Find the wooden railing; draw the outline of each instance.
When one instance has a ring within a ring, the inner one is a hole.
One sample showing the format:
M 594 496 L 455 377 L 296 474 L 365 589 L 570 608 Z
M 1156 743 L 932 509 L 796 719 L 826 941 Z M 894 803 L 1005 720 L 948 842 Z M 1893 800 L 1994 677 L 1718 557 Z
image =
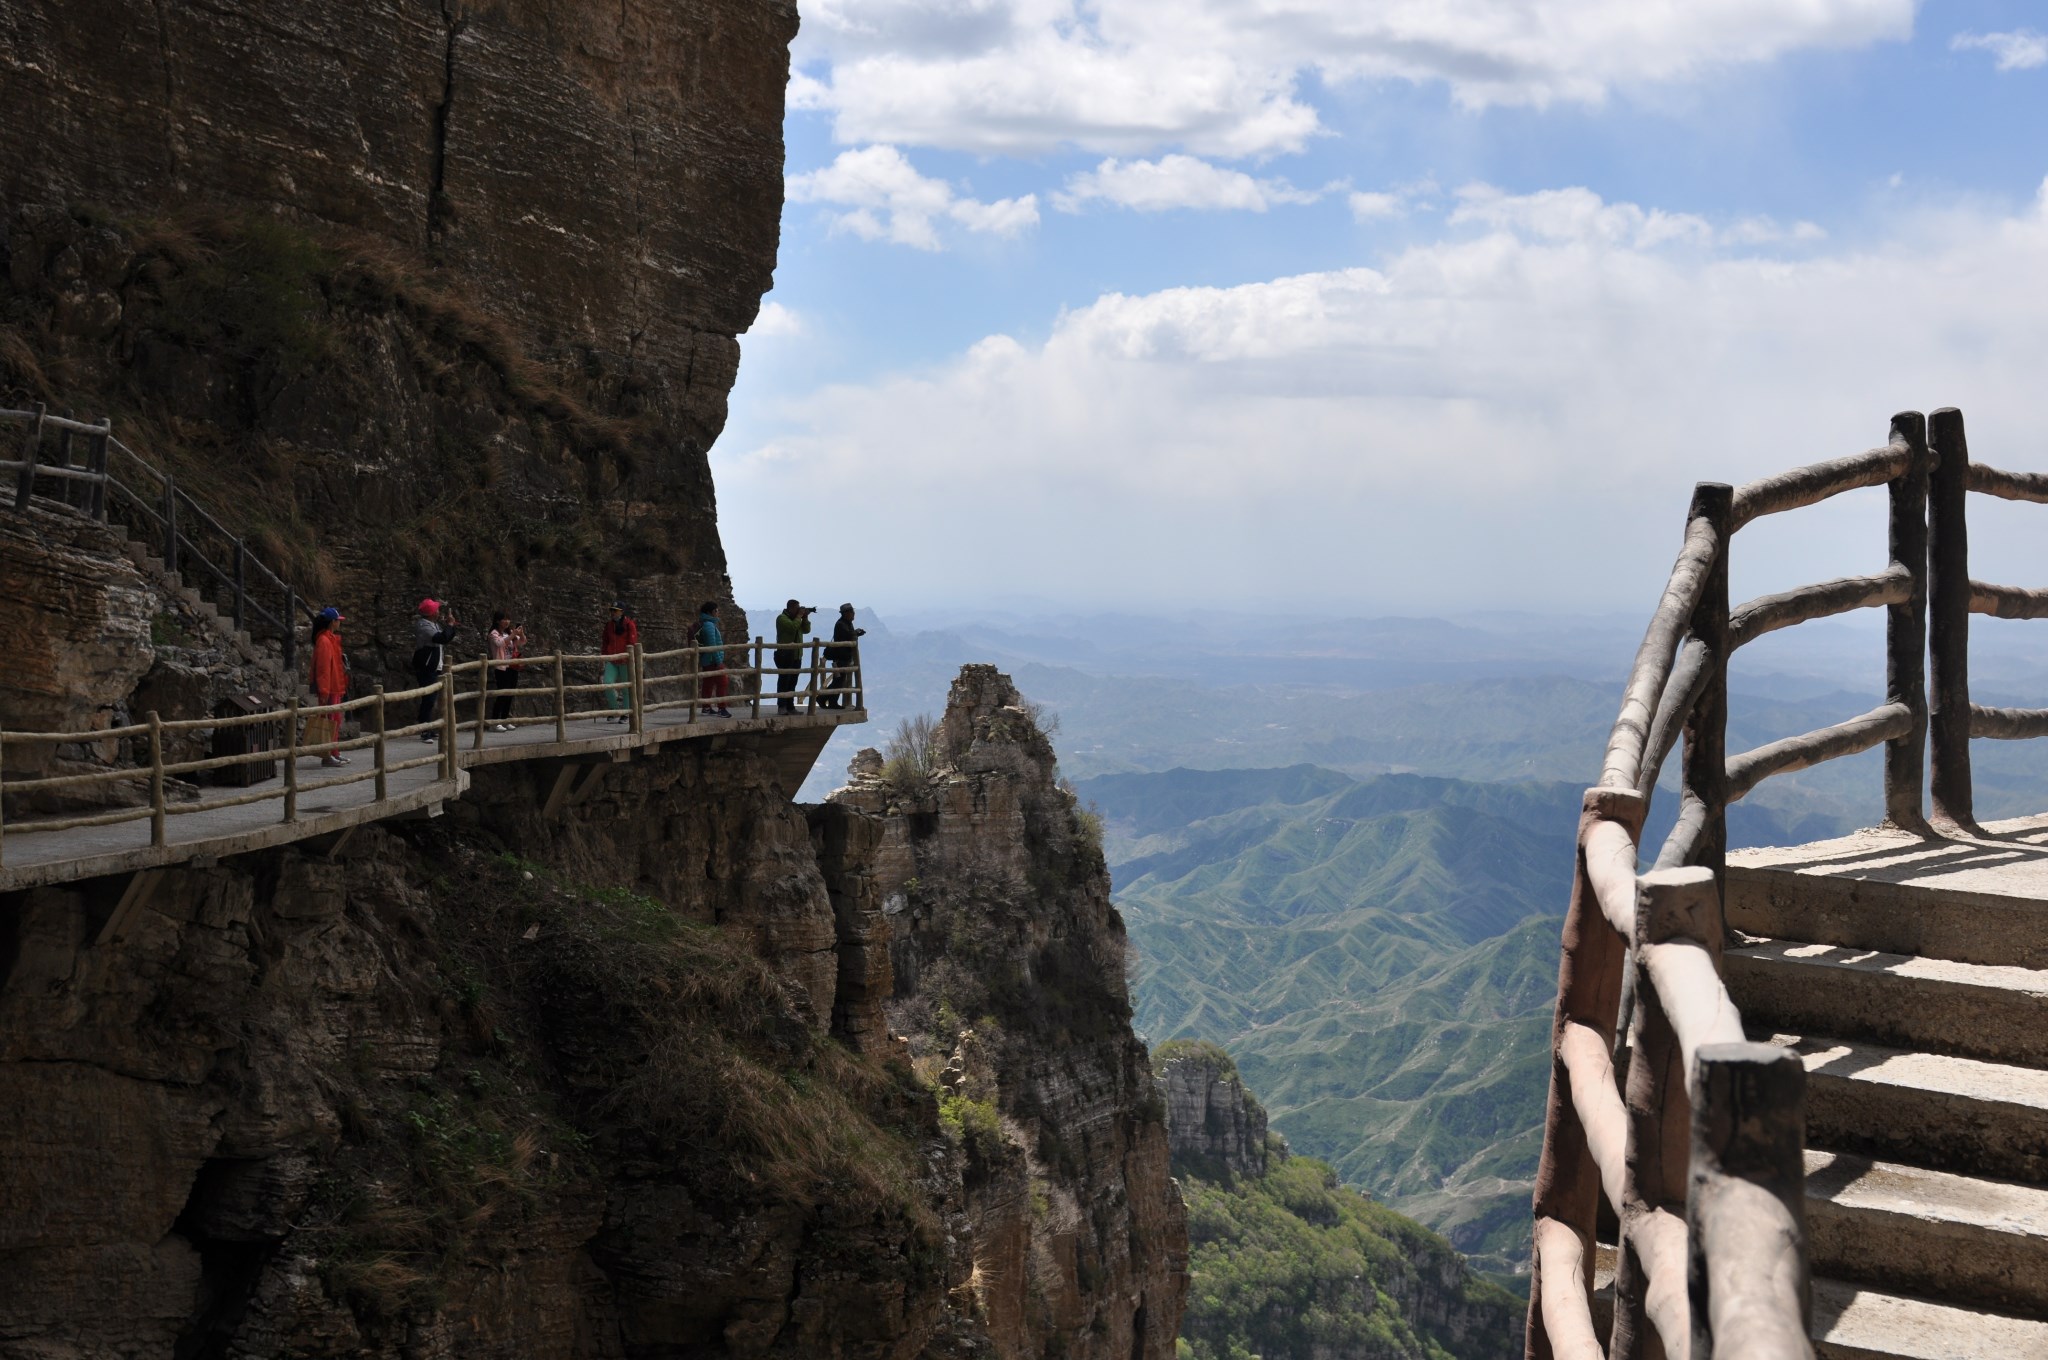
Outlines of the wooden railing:
M 54 497 L 102 523 L 117 516 L 157 550 L 167 570 L 211 583 L 213 598 L 224 608 L 236 630 L 277 639 L 287 671 L 295 665 L 297 628 L 313 612 L 293 587 L 252 554 L 243 538 L 224 527 L 174 481 L 112 435 L 110 419 L 89 423 L 50 414 L 39 404 L 31 410 L 0 409 L 0 421 L 26 426 L 21 458 L 0 461 L 0 474 L 14 473 L 14 509 L 26 508 L 40 479 L 57 483 Z
M 774 648 L 758 638 L 717 648 L 694 646 L 650 652 L 638 646 L 614 656 L 556 653 L 503 662 L 480 659 L 451 664 L 435 683 L 388 693 L 380 684 L 371 695 L 331 705 L 290 704 L 278 711 L 165 721 L 152 712 L 145 721 L 117 728 L 70 732 L 0 732 L 0 771 L 5 771 L 7 747 L 143 742 L 143 756 L 130 766 L 9 781 L 0 786 L 0 865 L 5 865 L 6 836 L 106 826 L 149 819 L 151 846 L 167 844 L 168 818 L 278 800 L 282 822 L 299 820 L 298 800 L 307 794 L 373 780 L 375 802 L 389 798 L 388 779 L 401 772 L 435 765 L 438 778 L 452 781 L 469 752 L 481 751 L 493 726 L 553 726 L 554 743 L 571 743 L 570 722 L 623 717 L 631 733 L 643 733 L 653 715 L 681 713 L 681 723 L 694 724 L 722 704 L 739 703 L 754 717 L 784 696 L 801 712 L 866 710 L 858 643 L 806 640 L 802 665 L 785 669 L 766 664 Z M 146 785 L 146 797 L 136 804 L 108 811 L 5 821 L 4 795 L 28 796 L 118 784 Z M 280 785 L 237 794 L 174 801 L 168 796 L 169 780 L 238 767 L 282 763 Z M 165 760 L 165 744 L 179 735 L 244 729 L 276 729 L 282 739 L 272 748 L 180 761 Z M 371 751 L 369 766 L 304 781 L 297 762 L 336 751 Z M 392 707 L 438 695 L 438 709 L 433 719 L 391 726 Z M 391 751 L 392 740 L 431 734 L 439 749 L 408 758 Z M 353 717 L 364 730 L 338 742 L 312 728 Z M 505 689 L 490 684 L 490 670 L 510 666 L 536 682 Z M 722 671 L 736 689 L 723 700 L 702 697 L 702 681 Z M 571 669 L 602 668 L 607 662 L 624 668 L 622 677 L 570 682 Z M 783 674 L 798 677 L 799 688 L 781 697 L 766 686 Z M 506 696 L 514 713 L 491 718 L 490 700 Z M 738 665 L 704 665 L 704 653 L 721 651 Z
M 1528 1354 L 1533 1357 L 1738 1356 L 1758 1360 L 1810 1357 L 1803 1203 L 1803 1065 L 1778 1047 L 1746 1043 L 1740 1015 L 1721 980 L 1727 807 L 1768 777 L 1883 744 L 1886 821 L 1922 830 L 1921 787 L 1929 707 L 1921 658 L 1926 636 L 1930 456 L 1923 417 L 1901 413 L 1884 447 L 1741 486 L 1702 482 L 1695 490 L 1680 553 L 1632 667 L 1596 787 L 1586 793 L 1578 831 L 1577 870 L 1563 935 L 1544 1146 L 1537 1177 Z M 1887 609 L 1887 702 L 1854 719 L 1729 757 L 1725 750 L 1728 660 L 1737 648 L 1777 629 L 1867 606 Z M 1756 518 L 1816 504 L 1844 491 L 1883 485 L 1890 491 L 1888 568 L 1729 606 L 1727 569 L 1734 534 Z M 1641 832 L 1666 758 L 1682 742 L 1678 815 L 1649 872 L 1639 872 Z M 1603 1345 L 1593 1322 L 1594 1265 L 1603 1230 L 1616 1242 L 1612 1332 Z
M 1930 570 L 1929 653 L 1931 672 L 1931 797 L 1934 820 L 1945 828 L 1976 832 L 1970 750 L 1970 738 L 2015 739 L 2048 735 L 2048 709 L 1987 707 L 1971 701 L 1968 667 L 1970 616 L 1973 612 L 2008 619 L 2048 619 L 2048 590 L 1986 583 L 1970 577 L 1966 513 L 1968 492 L 1976 492 L 2011 501 L 2048 503 L 2048 474 L 2011 472 L 1970 461 L 1963 414 L 1946 407 L 1930 414 L 1930 444 L 1938 460 L 1930 490 Z

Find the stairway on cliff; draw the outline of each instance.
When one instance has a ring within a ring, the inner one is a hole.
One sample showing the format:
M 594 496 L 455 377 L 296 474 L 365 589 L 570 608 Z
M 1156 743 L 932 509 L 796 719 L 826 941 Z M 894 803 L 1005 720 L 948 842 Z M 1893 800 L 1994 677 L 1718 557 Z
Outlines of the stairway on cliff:
M 282 704 L 295 694 L 307 703 L 317 702 L 300 667 L 287 667 L 279 640 L 257 638 L 246 628 L 236 628 L 231 609 L 225 612 L 182 573 L 169 570 L 160 554 L 130 529 L 124 552 L 139 572 L 169 598 L 175 600 L 207 630 L 270 681 L 270 698 Z
M 2029 837 L 2048 837 L 2048 820 L 2037 819 L 1977 840 L 1930 841 L 1877 831 L 1818 846 L 1732 855 L 1727 884 L 1728 921 L 1739 936 L 1726 952 L 1726 980 L 1751 1036 L 1792 1049 L 1807 1067 L 1807 1214 L 1816 1352 L 1823 1359 L 1985 1360 L 2048 1356 L 2048 849 Z

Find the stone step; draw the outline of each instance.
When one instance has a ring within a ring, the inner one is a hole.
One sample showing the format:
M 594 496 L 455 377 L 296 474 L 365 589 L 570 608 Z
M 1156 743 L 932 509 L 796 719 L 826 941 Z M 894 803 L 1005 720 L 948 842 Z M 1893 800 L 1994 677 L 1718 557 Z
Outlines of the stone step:
M 1794 851 L 1745 851 L 1731 857 L 1726 880 L 1727 923 L 1732 927 L 1754 936 L 1975 963 L 2048 970 L 2048 884 L 2040 897 L 1968 888 L 1839 876 L 1864 863 L 1840 866 L 1838 873 L 1800 872 L 1737 860 L 1757 860 Z M 2018 882 L 2031 876 L 2027 863 L 2042 856 L 2041 847 L 2025 844 L 1989 847 L 1977 842 L 1936 843 L 1915 852 L 1906 866 L 1892 866 L 1883 858 L 1869 860 L 1868 873 L 1918 874 L 1939 883 L 1941 865 L 1953 861 L 1956 876 L 1967 882 Z M 2008 868 L 2005 879 L 1993 879 L 1990 871 L 2000 863 Z
M 2048 971 L 1854 949 L 1837 945 L 1754 939 L 1724 953 L 1726 983 L 1752 1032 L 1769 1029 L 1873 1040 L 1891 1047 L 1954 1054 L 1998 1062 L 2048 1068 Z
M 1844 1152 L 1810 1149 L 1806 1153 L 1808 1250 L 1813 1274 L 1883 1289 L 1915 1294 L 1956 1306 L 1980 1305 L 2021 1315 L 2048 1316 L 2048 1189 L 2005 1181 L 1963 1176 Z
M 1812 1332 L 1817 1360 L 2019 1360 L 2023 1357 L 2048 1357 L 2048 1323 L 1949 1305 L 1824 1278 L 1812 1280 Z
M 2048 1072 L 1935 1053 L 1907 1051 L 1828 1037 L 1775 1034 L 1768 1039 L 1799 1054 L 1807 1071 L 1807 1144 L 1811 1146 L 1899 1160 L 1961 1174 L 1991 1176 L 2048 1185 Z

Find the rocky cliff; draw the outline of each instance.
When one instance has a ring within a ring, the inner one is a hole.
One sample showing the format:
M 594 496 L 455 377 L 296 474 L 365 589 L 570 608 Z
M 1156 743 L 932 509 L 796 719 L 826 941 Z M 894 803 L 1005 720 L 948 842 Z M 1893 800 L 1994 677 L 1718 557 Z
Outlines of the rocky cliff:
M 729 597 L 706 454 L 722 426 L 743 333 L 772 279 L 781 202 L 781 116 L 795 8 L 778 0 L 554 0 L 231 3 L 190 7 L 133 0 L 0 0 L 0 103 L 19 135 L 0 139 L 0 402 L 114 416 L 118 433 L 171 472 L 310 596 L 341 601 L 355 626 L 350 644 L 396 670 L 412 603 L 428 593 L 465 604 L 473 627 L 495 606 L 533 620 L 536 634 L 581 643 L 613 594 L 634 599 L 654 642 L 674 642 L 701 599 Z
M 1238 1078 L 1231 1056 L 1213 1043 L 1175 1039 L 1154 1054 L 1165 1081 L 1169 1135 L 1189 1212 L 1192 1286 L 1183 1328 L 1183 1360 L 1231 1360 L 1250 1355 L 1335 1360 L 1510 1360 L 1523 1353 L 1525 1303 L 1477 1274 L 1446 1240 L 1341 1182 L 1327 1163 L 1290 1154 L 1283 1139 L 1266 1135 L 1263 1109 Z
M 814 824 L 839 855 L 840 920 L 863 935 L 856 985 L 862 996 L 886 996 L 886 1016 L 920 1074 L 938 1080 L 941 1118 L 963 1135 L 967 1218 L 975 1224 L 972 1287 L 999 1357 L 1067 1356 L 1079 1360 L 1170 1360 L 1186 1290 L 1186 1222 L 1169 1169 L 1164 1102 L 1130 1022 L 1124 926 L 1111 903 L 1098 829 L 1059 780 L 1050 742 L 1010 679 L 989 666 L 966 666 L 954 682 L 943 717 L 933 730 L 908 732 L 888 764 L 865 752 L 850 785 L 813 813 Z
M 211 864 L 9 895 L 0 915 L 0 1356 L 376 1356 L 1091 1357 L 1165 1360 L 1178 1326 L 1187 1246 L 1156 1091 L 1126 1020 L 1118 927 L 1086 831 L 1051 782 L 1040 742 L 999 704 L 965 753 L 905 809 L 860 784 L 829 807 L 795 808 L 745 742 L 693 744 L 612 766 L 549 817 L 550 768 L 487 766 L 445 816 Z M 917 1019 L 903 1040 L 887 1036 L 890 1011 Z
M 1246 1089 L 1229 1054 L 1215 1044 L 1180 1039 L 1163 1044 L 1153 1055 L 1165 1096 L 1170 1149 L 1176 1169 L 1189 1168 L 1211 1180 L 1262 1176 L 1274 1154 L 1286 1157 L 1285 1140 L 1269 1134 L 1267 1114 L 1260 1102 Z

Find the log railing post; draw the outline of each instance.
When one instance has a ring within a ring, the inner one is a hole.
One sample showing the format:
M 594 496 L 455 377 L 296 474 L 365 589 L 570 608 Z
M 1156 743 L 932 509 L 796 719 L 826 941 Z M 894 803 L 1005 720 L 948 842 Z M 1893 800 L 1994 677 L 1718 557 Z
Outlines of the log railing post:
M 288 585 L 286 589 L 282 619 L 282 655 L 284 667 L 289 671 L 295 666 L 296 635 L 296 620 L 298 609 L 298 600 L 295 589 Z
M 552 672 L 557 742 L 567 742 L 567 700 L 564 657 L 558 646 L 552 658 L 553 668 Z
M 757 634 L 752 643 L 752 680 L 750 702 L 750 716 L 757 719 L 760 715 L 762 691 L 764 687 L 763 665 L 765 650 L 765 639 Z
M 56 452 L 56 466 L 68 470 L 71 465 L 71 455 L 73 440 L 73 431 L 67 426 L 59 431 Z M 72 480 L 67 477 L 62 479 L 61 497 L 68 507 L 72 502 Z M 72 410 L 66 409 L 62 417 L 68 422 L 75 418 Z
M 1769 1043 L 1728 1043 L 1701 1046 L 1691 1088 L 1690 1172 L 1687 1200 L 1688 1282 L 1692 1328 L 1691 1359 L 1800 1360 L 1813 1354 L 1809 1345 L 1811 1306 L 1804 1205 L 1804 1066 L 1796 1054 Z M 1717 1319 L 1714 1283 L 1735 1275 L 1743 1288 L 1730 1296 Z
M 457 745 L 459 738 L 459 725 L 455 709 L 456 696 L 455 675 L 453 666 L 444 666 L 441 676 L 442 693 L 441 698 L 441 777 L 452 782 L 457 776 Z
M 1707 520 L 1717 536 L 1717 551 L 1690 621 L 1689 635 L 1700 640 L 1706 648 L 1707 681 L 1685 725 L 1681 778 L 1685 792 L 1704 806 L 1707 816 L 1690 861 L 1711 869 L 1718 885 L 1725 866 L 1726 836 L 1726 748 L 1730 540 L 1732 533 L 1733 487 L 1723 483 L 1698 483 L 1687 521 Z
M 635 642 L 629 650 L 629 699 L 630 731 L 635 737 L 644 733 L 645 701 L 644 654 L 641 644 Z
M 1612 1360 L 1662 1360 L 1666 1348 L 1651 1315 L 1680 1298 L 1677 1278 L 1651 1280 L 1640 1253 L 1653 1216 L 1661 1212 L 1682 1218 L 1687 1194 L 1689 1110 L 1684 1055 L 1667 1015 L 1673 999 L 1660 996 L 1639 964 L 1624 1096 L 1628 1133 L 1616 1274 Z M 1704 865 L 1654 871 L 1640 878 L 1632 953 L 1640 960 L 1643 947 L 1676 939 L 1694 939 L 1719 957 L 1722 933 L 1718 875 Z M 1651 1298 L 1653 1283 L 1662 1297 Z
M 1588 836 L 1601 821 L 1620 822 L 1633 840 L 1639 837 L 1647 801 L 1633 790 L 1593 789 L 1585 793 L 1579 825 L 1575 875 L 1562 936 L 1563 947 L 1551 1042 L 1552 1068 L 1546 1110 L 1545 1134 L 1532 1205 L 1537 1220 L 1554 1219 L 1581 1239 L 1582 1279 L 1578 1282 L 1590 1308 L 1596 1228 L 1602 1191 L 1599 1174 L 1572 1099 L 1562 1044 L 1568 1025 L 1586 1025 L 1612 1045 L 1625 943 L 1604 916 L 1587 869 L 1584 850 Z M 1542 1316 L 1543 1281 L 1531 1279 L 1527 1353 L 1532 1360 L 1552 1360 L 1554 1350 Z
M 33 408 L 35 418 L 28 425 L 21 467 L 18 476 L 14 509 L 19 513 L 27 511 L 32 494 L 46 412 L 44 403 L 36 403 Z
M 1925 416 L 1917 412 L 1901 412 L 1892 418 L 1891 440 L 1904 443 L 1910 454 L 1907 469 L 1889 483 L 1889 547 L 1892 571 L 1905 570 L 1912 584 L 1909 600 L 1887 606 L 1887 703 L 1904 705 L 1913 717 L 1910 733 L 1885 743 L 1884 792 L 1887 825 L 1919 832 L 1928 829 L 1923 804 L 1928 713 L 1925 666 L 1928 589 L 1928 531 L 1927 518 L 1929 459 Z
M 476 729 L 472 745 L 473 749 L 482 749 L 484 742 L 488 712 L 490 668 L 490 659 L 487 651 L 481 655 L 478 672 L 478 688 L 476 708 Z
M 1971 705 L 1968 672 L 1970 593 L 1966 506 L 1969 459 L 1962 412 L 1944 407 L 1929 414 L 1928 440 L 1932 462 L 1928 491 L 1927 612 L 1931 682 L 1928 694 L 1932 816 L 1938 823 L 1965 830 L 1974 828 L 1973 794 L 1969 742 Z
M 166 844 L 166 822 L 165 779 L 161 721 L 157 712 L 152 709 L 147 716 L 149 732 L 151 826 L 151 846 L 160 848 Z
M 294 695 L 289 704 L 285 727 L 286 743 L 283 768 L 284 808 L 283 820 L 288 823 L 297 821 L 297 771 L 300 713 L 300 699 Z
M 805 712 L 812 715 L 818 711 L 821 694 L 826 678 L 824 663 L 824 644 L 822 639 L 813 638 L 810 653 L 809 681 Z
M 375 685 L 374 696 L 375 732 L 374 755 L 375 778 L 374 789 L 375 800 L 381 803 L 388 797 L 387 708 L 384 685 L 380 682 Z
M 90 512 L 95 520 L 105 522 L 107 518 L 107 492 L 106 483 L 109 472 L 109 445 L 111 437 L 111 419 L 103 416 L 100 422 L 100 429 L 93 437 L 88 451 L 89 469 L 94 475 L 90 493 Z
M 697 722 L 702 682 L 701 645 L 693 645 L 689 650 L 683 664 L 687 700 L 686 723 Z

